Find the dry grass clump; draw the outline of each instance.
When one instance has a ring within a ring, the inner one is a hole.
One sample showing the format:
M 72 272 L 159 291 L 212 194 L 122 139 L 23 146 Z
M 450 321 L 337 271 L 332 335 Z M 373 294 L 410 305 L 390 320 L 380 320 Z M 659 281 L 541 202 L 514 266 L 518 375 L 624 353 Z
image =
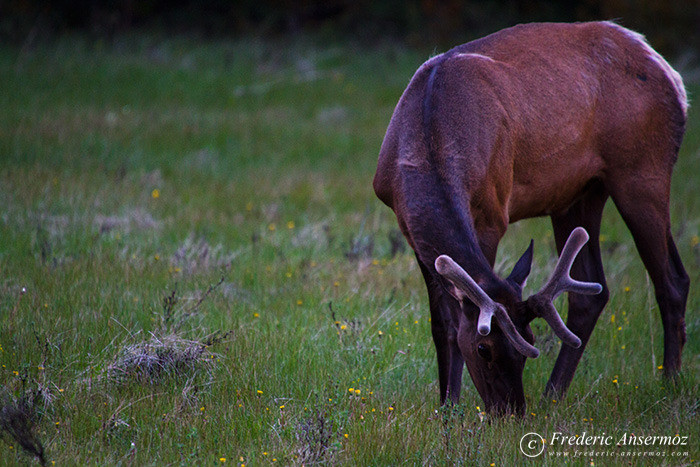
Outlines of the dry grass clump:
M 143 384 L 156 384 L 170 377 L 185 376 L 189 378 L 195 375 L 203 374 L 211 376 L 217 355 L 209 350 L 209 346 L 222 341 L 227 337 L 228 333 L 213 336 L 203 341 L 197 341 L 186 339 L 174 333 L 160 336 L 151 333 L 150 338 L 146 341 L 125 346 L 106 369 L 106 380 L 115 384 L 122 384 L 133 381 Z
M 197 238 L 191 235 L 186 238 L 182 244 L 173 255 L 170 261 L 173 268 L 178 268 L 183 270 L 187 273 L 192 273 L 213 268 L 225 268 L 231 265 L 236 256 L 236 253 L 224 250 L 223 245 L 219 244 L 212 246 L 202 238 Z
M 148 212 L 141 208 L 131 208 L 122 215 L 96 215 L 93 222 L 100 234 L 108 233 L 114 230 L 121 231 L 127 233 L 133 230 L 145 230 L 154 229 L 159 227 L 159 222 Z

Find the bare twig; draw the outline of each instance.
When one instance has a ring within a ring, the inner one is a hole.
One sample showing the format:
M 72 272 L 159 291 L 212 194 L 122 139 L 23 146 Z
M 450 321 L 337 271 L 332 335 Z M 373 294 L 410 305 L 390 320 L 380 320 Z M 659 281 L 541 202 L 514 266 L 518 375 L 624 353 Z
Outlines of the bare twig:
M 200 298 L 195 304 L 184 312 L 185 316 L 195 311 L 203 302 L 208 296 L 212 292 L 221 285 L 224 281 L 224 276 L 222 276 L 218 282 L 214 285 L 210 285 L 206 292 Z

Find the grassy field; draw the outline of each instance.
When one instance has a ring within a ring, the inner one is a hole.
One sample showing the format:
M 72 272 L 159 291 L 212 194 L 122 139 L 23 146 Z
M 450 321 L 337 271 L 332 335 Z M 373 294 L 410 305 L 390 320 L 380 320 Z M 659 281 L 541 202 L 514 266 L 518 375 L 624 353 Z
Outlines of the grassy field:
M 561 465 L 554 453 L 575 450 L 550 448 L 532 462 L 517 447 L 524 434 L 613 435 L 613 445 L 624 435 L 689 436 L 687 447 L 609 447 L 603 452 L 627 452 L 640 457 L 569 459 L 570 464 L 688 465 L 699 460 L 700 293 L 700 108 L 691 106 L 687 136 L 676 168 L 672 199 L 674 234 L 691 280 L 683 377 L 674 385 L 661 378 L 663 335 L 653 292 L 625 225 L 610 204 L 605 216 L 602 238 L 611 299 L 598 324 L 566 398 L 546 401 L 540 397 L 560 345 L 544 323 L 533 323 L 542 355 L 525 366 L 527 417 L 491 420 L 482 413 L 479 397 L 467 376 L 461 405 L 438 410 L 437 374 L 424 286 L 415 261 L 398 234 L 393 214 L 375 198 L 371 186 L 378 151 L 393 108 L 413 72 L 429 55 L 390 44 L 330 44 L 303 38 L 205 43 L 188 39 L 128 36 L 108 45 L 71 37 L 29 49 L 0 48 L 0 405 L 0 421 L 6 422 L 0 443 L 0 465 L 25 464 L 31 459 L 10 432 L 36 447 L 40 441 L 48 465 L 330 464 L 335 465 L 510 465 L 526 463 Z M 529 287 L 541 285 L 556 261 L 549 220 L 537 219 L 512 225 L 502 244 L 496 270 L 504 273 L 534 237 L 535 261 Z M 688 84 L 690 96 L 700 95 L 698 84 Z M 641 457 L 646 452 L 659 452 L 665 457 Z

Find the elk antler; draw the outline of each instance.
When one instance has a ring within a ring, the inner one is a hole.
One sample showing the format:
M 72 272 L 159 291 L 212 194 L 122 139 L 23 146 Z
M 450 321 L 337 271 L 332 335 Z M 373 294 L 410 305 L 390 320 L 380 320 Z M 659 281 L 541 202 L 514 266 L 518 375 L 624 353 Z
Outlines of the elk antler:
M 529 297 L 527 301 L 530 309 L 534 311 L 535 315 L 543 318 L 563 342 L 575 348 L 581 347 L 581 340 L 566 327 L 552 302 L 560 294 L 565 291 L 583 294 L 599 294 L 603 287 L 597 283 L 576 281 L 570 277 L 570 270 L 577 255 L 590 236 L 583 227 L 576 227 L 569 236 L 550 279 L 539 292 Z M 519 353 L 527 357 L 536 358 L 540 352 L 525 340 L 517 330 L 504 307 L 490 298 L 469 274 L 447 255 L 441 255 L 436 259 L 435 266 L 438 273 L 452 282 L 460 293 L 467 297 L 480 309 L 477 328 L 481 335 L 489 335 L 492 318 L 495 315 L 501 329 Z
M 436 259 L 435 266 L 438 273 L 452 282 L 456 288 L 474 303 L 480 310 L 477 329 L 481 335 L 489 335 L 492 318 L 494 314 L 501 329 L 519 353 L 527 357 L 535 358 L 539 355 L 539 351 L 525 340 L 518 331 L 503 306 L 491 299 L 488 295 L 456 262 L 446 255 L 441 255 Z
M 575 258 L 583 246 L 588 241 L 589 236 L 584 228 L 578 227 L 571 232 L 562 251 L 553 273 L 549 280 L 538 293 L 531 296 L 528 300 L 530 307 L 536 315 L 542 317 L 550 325 L 557 336 L 561 338 L 563 342 L 575 348 L 581 345 L 581 340 L 566 327 L 552 302 L 560 294 L 565 291 L 593 295 L 602 292 L 602 286 L 597 283 L 577 281 L 571 278 L 570 271 Z

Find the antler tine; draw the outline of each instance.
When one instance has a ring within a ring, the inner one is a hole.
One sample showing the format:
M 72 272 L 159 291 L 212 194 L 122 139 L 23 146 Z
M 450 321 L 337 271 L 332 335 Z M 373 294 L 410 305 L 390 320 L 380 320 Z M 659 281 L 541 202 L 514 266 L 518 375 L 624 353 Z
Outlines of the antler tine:
M 511 343 L 520 354 L 526 357 L 533 358 L 537 358 L 539 355 L 539 350 L 535 347 L 527 342 L 518 331 L 503 306 L 497 304 L 496 313 L 496 318 L 501 329 L 508 338 Z
M 570 331 L 562 320 L 551 300 L 545 297 L 537 295 L 533 295 L 528 300 L 535 311 L 541 317 L 548 323 L 556 335 L 565 343 L 573 348 L 577 348 L 581 346 L 581 340 L 571 331 Z
M 447 255 L 442 255 L 436 259 L 435 266 L 438 273 L 452 282 L 457 287 L 458 291 L 464 293 L 480 310 L 477 329 L 481 335 L 488 335 L 490 332 L 491 320 L 497 305 L 473 279 L 466 271 Z
M 570 276 L 570 271 L 574 261 L 583 246 L 589 240 L 589 235 L 583 227 L 576 227 L 571 233 L 562 251 L 553 273 L 546 285 L 541 290 L 538 295 L 554 300 L 558 295 L 565 291 L 569 291 L 584 294 L 590 294 L 594 295 L 602 292 L 602 286 L 597 283 L 583 282 L 574 280 Z
M 577 227 L 570 235 L 562 251 L 554 271 L 548 282 L 539 292 L 528 299 L 536 313 L 548 323 L 557 336 L 561 338 L 564 343 L 575 348 L 581 347 L 581 340 L 566 327 L 552 302 L 558 295 L 565 291 L 583 294 L 599 294 L 602 290 L 602 286 L 597 283 L 576 281 L 570 277 L 570 272 L 573 262 L 583 246 L 588 241 L 589 235 L 583 227 Z

